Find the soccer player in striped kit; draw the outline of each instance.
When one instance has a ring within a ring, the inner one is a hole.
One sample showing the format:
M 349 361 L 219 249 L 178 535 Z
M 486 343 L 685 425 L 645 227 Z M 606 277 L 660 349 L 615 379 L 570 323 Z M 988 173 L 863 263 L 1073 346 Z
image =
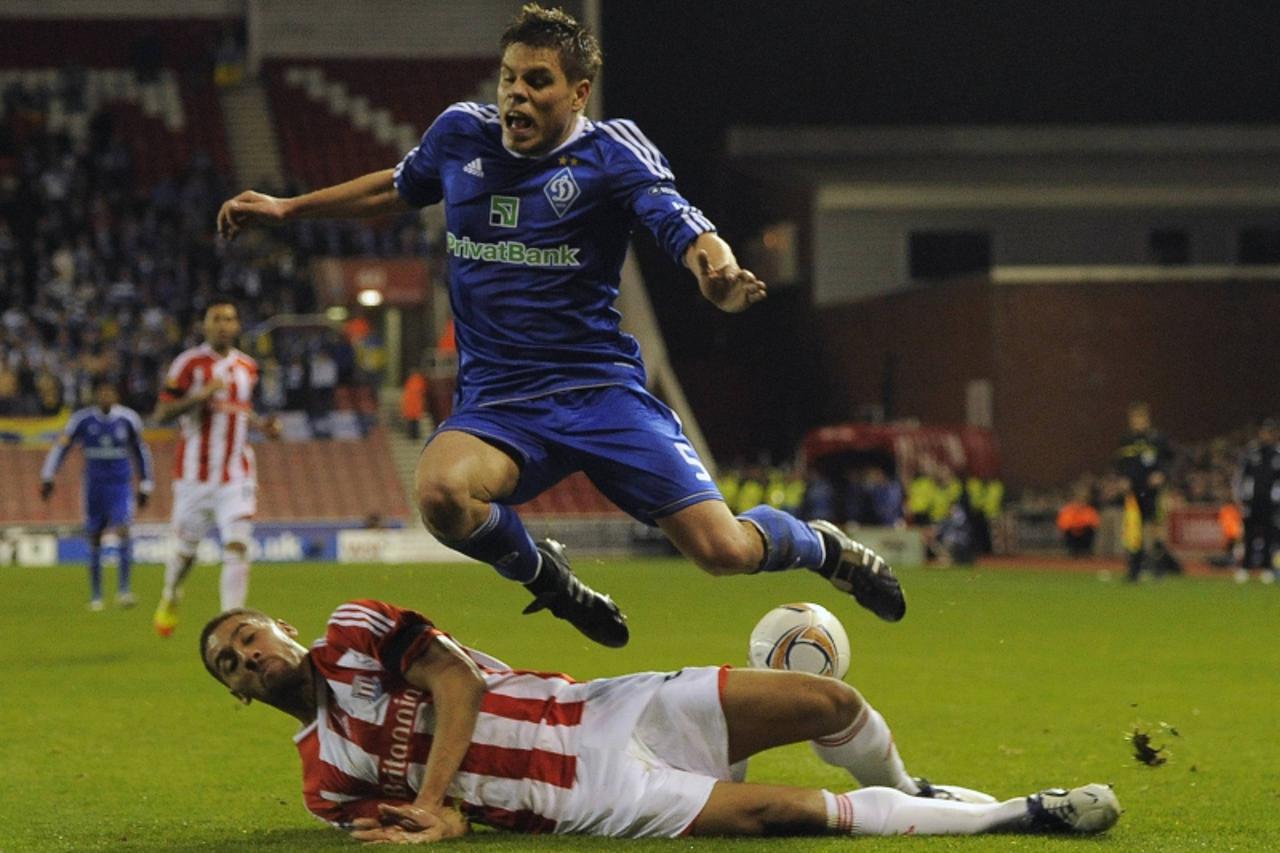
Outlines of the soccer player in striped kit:
M 86 521 L 85 528 L 90 547 L 89 570 L 91 593 L 90 610 L 103 610 L 102 576 L 102 537 L 107 528 L 115 528 L 118 537 L 116 605 L 130 608 L 137 602 L 131 588 L 132 551 L 130 533 L 135 503 L 133 480 L 135 462 L 139 476 L 136 502 L 144 507 L 154 486 L 152 459 L 142 435 L 143 425 L 137 411 L 119 404 L 118 390 L 112 380 L 100 375 L 93 380 L 94 406 L 75 411 L 45 460 L 41 472 L 41 498 L 47 501 L 54 492 L 54 479 L 70 448 L 78 442 L 82 447 L 85 458 L 83 503 Z
M 279 437 L 279 427 L 274 418 L 258 416 L 252 405 L 259 374 L 255 360 L 234 347 L 241 328 L 237 305 L 222 299 L 208 305 L 203 318 L 204 343 L 183 352 L 170 365 L 154 418 L 162 423 L 178 419 L 180 431 L 173 483 L 174 498 L 171 525 L 177 547 L 166 563 L 163 593 L 152 622 L 159 636 L 168 637 L 176 627 L 183 582 L 194 564 L 198 545 L 212 525 L 216 525 L 222 545 L 223 559 L 220 583 L 221 608 L 239 607 L 246 601 L 249 578 L 249 549 L 252 539 L 252 518 L 256 511 L 256 475 L 254 455 L 247 439 L 250 427 L 258 428 L 271 438 Z
M 631 120 L 591 121 L 583 115 L 602 56 L 596 39 L 570 15 L 529 3 L 503 33 L 497 104 L 457 103 L 443 112 L 399 165 L 293 198 L 276 198 L 249 190 L 224 203 L 218 215 L 219 233 L 229 240 L 245 227 L 304 218 L 362 217 L 398 213 L 440 202 L 444 203 L 451 303 L 460 360 L 456 408 L 428 440 L 415 473 L 416 493 L 423 522 L 442 542 L 525 585 L 535 598 L 525 613 L 548 609 L 598 643 L 617 648 L 630 637 L 620 608 L 575 577 L 558 542 L 533 542 L 512 506 L 531 500 L 574 471 L 583 471 L 612 502 L 639 521 L 659 527 L 684 555 L 710 574 L 723 575 L 805 568 L 816 572 L 887 621 L 901 620 L 907 605 L 897 580 L 884 560 L 828 523 L 810 525 L 765 505 L 733 516 L 671 410 L 648 392 L 638 342 L 619 328 L 620 315 L 613 306 L 631 230 L 638 223 L 648 228 L 674 261 L 695 274 L 701 293 L 720 310 L 737 313 L 766 298 L 766 285 L 739 263 L 712 223 L 680 194 L 665 157 Z
M 366 841 L 427 842 L 464 834 L 469 820 L 510 831 L 622 837 L 675 837 L 686 835 L 842 834 L 846 835 L 967 834 L 998 831 L 1101 832 L 1114 824 L 1121 810 L 1114 794 L 1106 784 L 1050 790 L 1001 802 L 974 790 L 925 783 L 908 775 L 884 718 L 852 687 L 835 679 L 787 671 L 700 667 L 578 682 L 563 673 L 522 671 L 462 645 L 413 610 L 374 600 L 352 600 L 335 609 L 323 637 L 306 650 L 289 624 L 254 610 L 229 610 L 207 623 L 200 637 L 200 655 L 208 671 L 243 702 L 262 701 L 296 717 L 304 727 L 293 737 L 302 759 L 304 803 L 312 813 Z M 744 783 L 747 759 L 761 750 L 810 739 L 818 756 L 868 786 L 847 793 Z

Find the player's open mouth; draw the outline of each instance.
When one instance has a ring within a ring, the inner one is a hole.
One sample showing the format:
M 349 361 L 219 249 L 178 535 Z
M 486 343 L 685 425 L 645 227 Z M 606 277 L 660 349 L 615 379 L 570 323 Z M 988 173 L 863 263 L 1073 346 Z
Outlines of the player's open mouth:
M 507 112 L 504 117 L 506 127 L 510 130 L 517 133 L 523 133 L 532 130 L 533 126 L 533 121 L 527 116 L 521 113 L 515 112 Z

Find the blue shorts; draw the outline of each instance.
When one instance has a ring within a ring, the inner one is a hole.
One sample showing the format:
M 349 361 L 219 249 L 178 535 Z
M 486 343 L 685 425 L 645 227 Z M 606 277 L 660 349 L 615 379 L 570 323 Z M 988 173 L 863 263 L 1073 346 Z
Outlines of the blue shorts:
M 86 483 L 84 490 L 84 509 L 86 521 L 86 529 L 90 532 L 99 532 L 108 527 L 116 527 L 130 524 L 133 520 L 134 504 L 132 482 L 121 483 Z
M 697 502 L 722 499 L 715 483 L 685 436 L 675 413 L 643 389 L 622 385 L 612 385 L 554 393 L 524 400 L 458 409 L 438 427 L 436 434 L 451 429 L 479 437 L 510 453 L 520 466 L 520 476 L 515 491 L 499 502 L 515 506 L 533 499 L 575 471 L 582 471 L 609 500 L 635 519 L 653 527 L 659 519 Z

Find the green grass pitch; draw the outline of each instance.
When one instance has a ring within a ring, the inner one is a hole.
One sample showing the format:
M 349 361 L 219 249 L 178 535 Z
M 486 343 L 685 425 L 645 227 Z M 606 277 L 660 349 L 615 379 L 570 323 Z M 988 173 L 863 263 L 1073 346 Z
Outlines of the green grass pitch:
M 1100 840 L 1027 837 L 611 841 L 476 833 L 451 845 L 486 850 L 845 850 L 1059 850 L 1079 846 L 1116 851 L 1280 850 L 1280 785 L 1275 716 L 1280 697 L 1280 588 L 1190 579 L 1130 586 L 1079 573 L 907 569 L 900 573 L 911 605 L 904 623 L 883 624 L 807 572 L 716 580 L 677 560 L 605 561 L 579 558 L 576 567 L 587 580 L 612 593 L 629 614 L 633 640 L 624 651 L 593 647 L 548 615 L 520 616 L 526 593 L 481 567 L 257 566 L 251 602 L 293 622 L 307 641 L 319 635 L 329 610 L 346 598 L 377 597 L 421 610 L 460 639 L 521 667 L 558 669 L 582 678 L 693 664 L 743 662 L 749 628 L 771 605 L 811 599 L 832 608 L 849 629 L 854 655 L 849 679 L 884 713 L 912 773 L 1012 796 L 1059 784 L 1112 781 L 1127 811 L 1118 826 Z M 161 578 L 158 567 L 143 566 L 135 584 L 143 603 L 135 610 L 88 613 L 83 568 L 0 570 L 0 850 L 350 850 L 354 842 L 311 818 L 301 806 L 293 721 L 266 706 L 241 707 L 204 673 L 195 650 L 199 626 L 216 607 L 216 567 L 201 566 L 190 581 L 182 626 L 167 642 L 154 637 L 148 623 Z M 849 789 L 847 778 L 798 745 L 755 758 L 751 780 Z M 1124 736 L 1137 723 L 1167 747 L 1168 763 L 1154 769 L 1135 762 Z

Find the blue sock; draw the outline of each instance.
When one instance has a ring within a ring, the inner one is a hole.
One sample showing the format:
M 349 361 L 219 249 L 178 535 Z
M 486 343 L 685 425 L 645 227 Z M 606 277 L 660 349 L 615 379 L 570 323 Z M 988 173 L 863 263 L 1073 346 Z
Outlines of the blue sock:
M 540 562 L 540 557 L 532 540 L 516 512 L 510 507 L 492 502 L 488 519 L 467 538 L 463 540 L 443 543 L 468 556 L 491 565 L 504 577 L 524 583 L 530 582 L 537 573 Z
M 131 539 L 127 537 L 121 537 L 117 546 L 118 562 L 118 593 L 123 595 L 129 593 L 131 589 L 131 566 L 132 556 Z
M 90 579 L 91 591 L 91 600 L 98 600 L 102 599 L 101 582 L 102 569 L 101 564 L 101 546 L 97 547 L 91 547 L 88 566 Z
M 763 561 L 756 571 L 770 572 L 802 567 L 817 570 L 821 568 L 825 552 L 823 543 L 816 531 L 792 515 L 765 505 L 759 505 L 737 517 L 755 525 L 765 539 L 766 551 Z

